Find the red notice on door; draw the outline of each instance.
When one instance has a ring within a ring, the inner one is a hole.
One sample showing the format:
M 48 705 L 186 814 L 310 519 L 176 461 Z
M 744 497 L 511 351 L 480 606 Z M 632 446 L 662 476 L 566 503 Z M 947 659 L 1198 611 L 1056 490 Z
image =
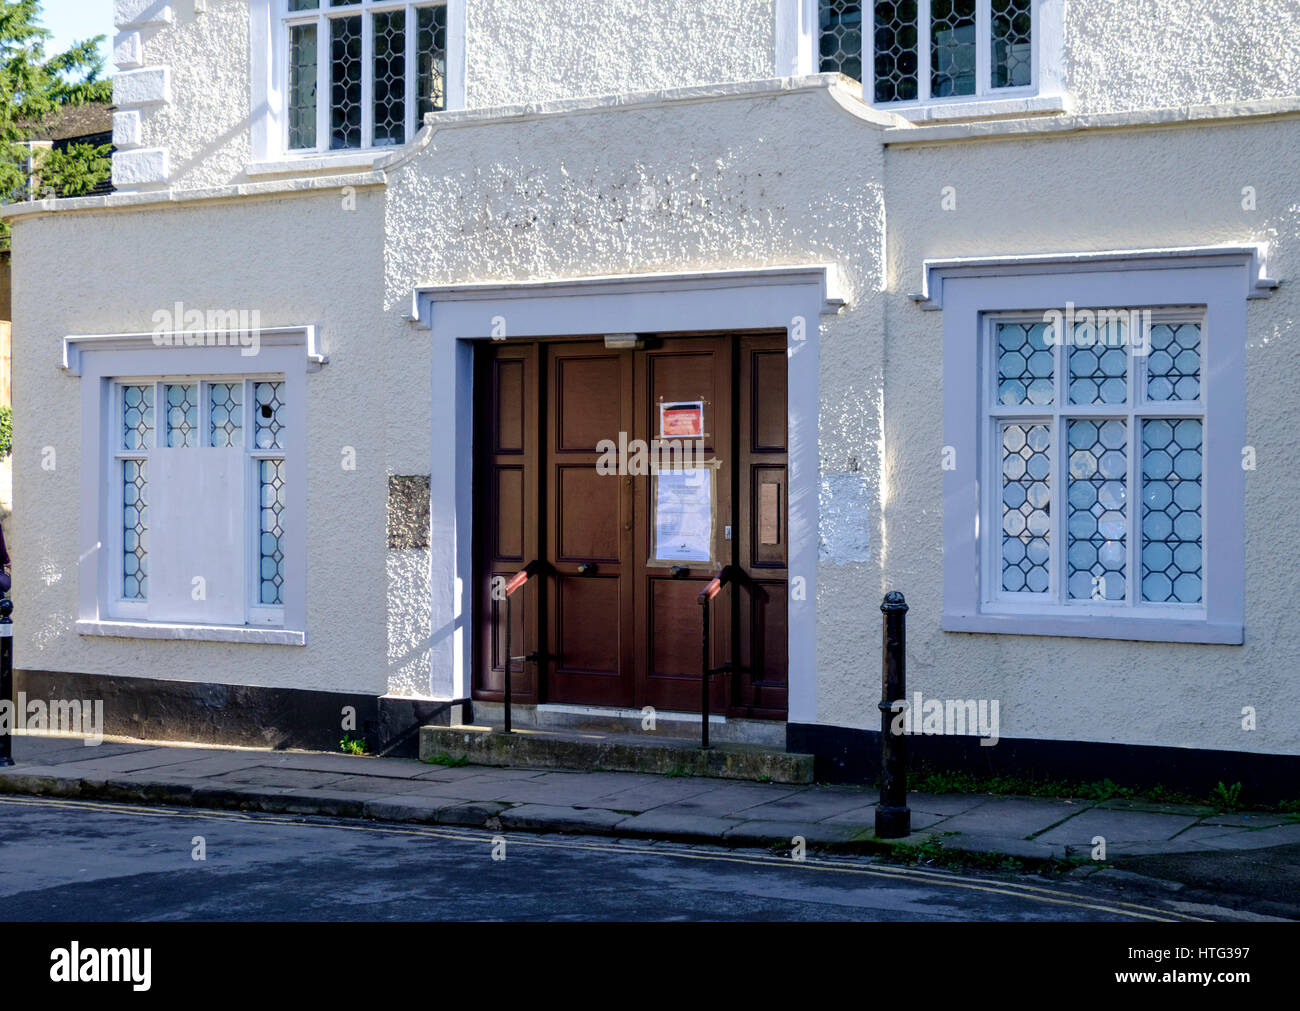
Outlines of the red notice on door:
M 704 437 L 703 410 L 703 401 L 660 404 L 660 438 L 688 438 L 699 439 Z

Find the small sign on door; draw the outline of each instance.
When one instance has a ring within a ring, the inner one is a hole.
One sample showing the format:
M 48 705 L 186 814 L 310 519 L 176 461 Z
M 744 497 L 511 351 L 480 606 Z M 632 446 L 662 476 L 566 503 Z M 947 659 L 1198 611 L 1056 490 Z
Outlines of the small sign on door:
M 664 439 L 700 439 L 704 438 L 703 401 L 690 402 L 660 403 L 660 413 L 659 438 Z

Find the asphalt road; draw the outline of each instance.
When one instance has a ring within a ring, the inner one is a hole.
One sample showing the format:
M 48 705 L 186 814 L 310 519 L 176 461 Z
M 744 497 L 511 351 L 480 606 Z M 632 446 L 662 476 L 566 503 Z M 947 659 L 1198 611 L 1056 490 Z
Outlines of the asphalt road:
M 898 867 L 861 858 L 792 860 L 788 855 L 566 836 L 504 835 L 504 860 L 493 832 L 30 798 L 5 797 L 0 799 L 0 913 L 5 920 L 72 921 L 650 920 L 837 921 L 841 920 L 1154 921 L 1190 918 L 1159 900 L 1124 901 L 1113 892 L 1025 877 L 964 874 Z M 200 840 L 206 859 L 194 859 Z

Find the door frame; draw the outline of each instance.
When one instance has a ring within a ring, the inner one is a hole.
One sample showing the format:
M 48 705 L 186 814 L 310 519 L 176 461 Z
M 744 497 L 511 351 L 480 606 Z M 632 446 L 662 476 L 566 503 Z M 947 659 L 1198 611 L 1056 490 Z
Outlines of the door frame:
M 435 684 L 453 700 L 470 697 L 475 634 L 473 529 L 474 341 L 596 336 L 604 334 L 785 330 L 788 342 L 789 570 L 792 592 L 788 627 L 789 723 L 814 723 L 817 717 L 816 606 L 819 476 L 818 445 L 820 316 L 837 314 L 845 304 L 834 263 L 741 270 L 639 274 L 539 282 L 419 286 L 412 291 L 412 323 L 432 332 L 431 374 L 430 547 L 431 621 L 430 662 Z M 792 590 L 800 579 L 800 595 Z

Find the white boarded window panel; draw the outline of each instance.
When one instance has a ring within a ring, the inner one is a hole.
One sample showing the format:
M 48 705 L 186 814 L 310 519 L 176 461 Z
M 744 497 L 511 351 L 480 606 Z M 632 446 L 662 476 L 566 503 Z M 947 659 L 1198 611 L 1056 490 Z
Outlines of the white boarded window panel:
M 246 617 L 245 564 L 246 553 L 245 456 L 242 450 L 207 448 L 199 450 L 161 448 L 150 453 L 148 464 L 152 515 L 156 518 L 151 533 L 149 619 L 153 621 L 243 625 Z

